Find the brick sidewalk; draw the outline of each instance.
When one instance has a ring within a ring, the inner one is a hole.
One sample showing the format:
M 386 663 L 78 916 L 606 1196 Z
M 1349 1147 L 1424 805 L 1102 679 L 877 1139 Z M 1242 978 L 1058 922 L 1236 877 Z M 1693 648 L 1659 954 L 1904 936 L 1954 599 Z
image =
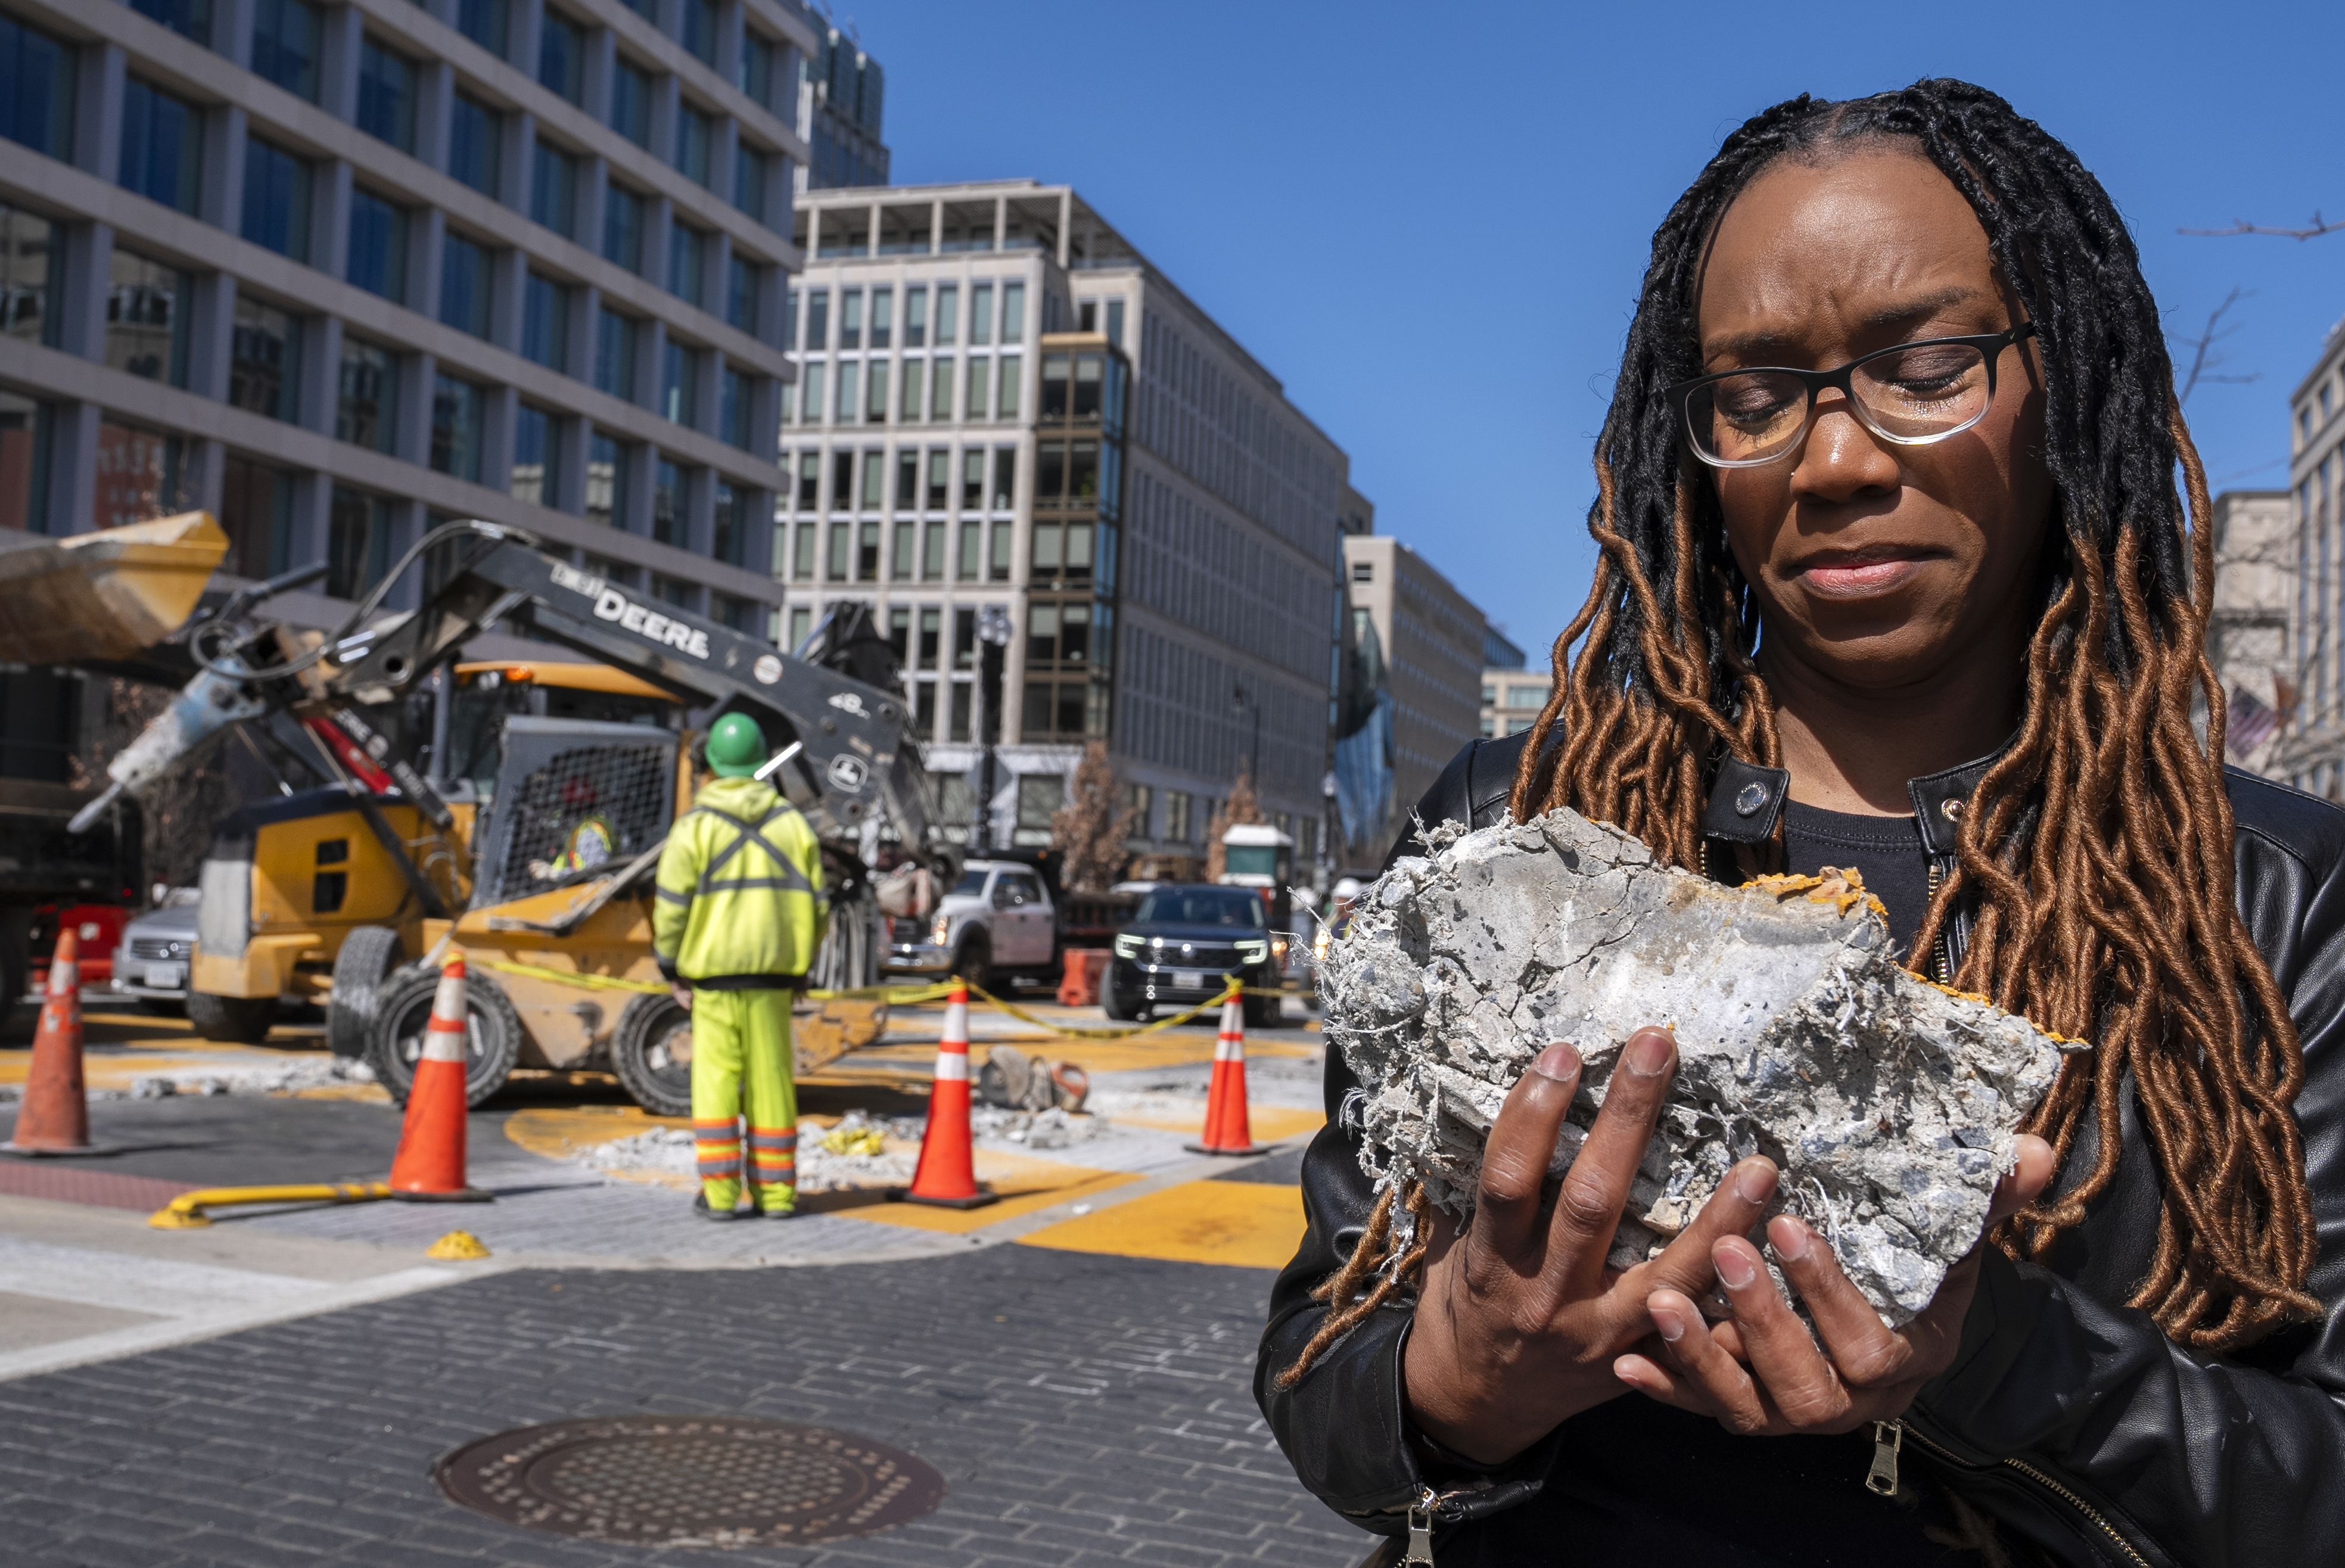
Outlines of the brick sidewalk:
M 1268 1273 L 1010 1247 L 934 1259 L 830 1269 L 676 1273 L 529 1270 L 123 1361 L 0 1385 L 0 1556 L 9 1562 L 170 1568 L 349 1563 L 375 1568 L 473 1563 L 630 1565 L 680 1559 L 506 1527 L 446 1503 L 426 1472 L 436 1457 L 474 1438 L 520 1425 L 604 1413 L 719 1413 L 831 1425 L 914 1452 L 941 1470 L 951 1490 L 936 1514 L 879 1535 L 823 1547 L 707 1555 L 708 1563 L 1086 1568 L 1112 1562 L 1196 1568 L 1257 1563 L 1345 1568 L 1374 1544 L 1304 1493 L 1264 1429 L 1249 1387 Z

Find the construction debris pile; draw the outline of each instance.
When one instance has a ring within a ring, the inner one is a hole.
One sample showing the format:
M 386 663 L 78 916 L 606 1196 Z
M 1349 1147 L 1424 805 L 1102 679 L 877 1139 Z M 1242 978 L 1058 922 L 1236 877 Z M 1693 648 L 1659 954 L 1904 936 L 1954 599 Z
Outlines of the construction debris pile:
M 1694 1217 L 1737 1158 L 1764 1153 L 1782 1169 L 1777 1206 L 1804 1217 L 1829 1239 L 1846 1273 L 1893 1327 L 1928 1304 L 1948 1268 L 1979 1240 L 1997 1177 L 2012 1168 L 2015 1129 L 2053 1083 L 2064 1049 L 2081 1049 L 1986 1003 L 1926 984 L 1898 966 L 1882 910 L 1854 875 L 1767 878 L 1733 889 L 1656 863 L 1641 842 L 1564 810 L 1470 833 L 1447 824 L 1426 834 L 1428 856 L 1404 858 L 1359 900 L 1348 936 L 1334 946 L 1321 977 L 1326 1032 L 1365 1087 L 1343 1114 L 1364 1133 L 1362 1166 L 1382 1189 L 1422 1181 L 1433 1202 L 1460 1219 L 1470 1212 L 1486 1137 L 1509 1088 L 1548 1044 L 1570 1041 L 1587 1066 L 1549 1171 L 1568 1170 L 1629 1036 L 1649 1024 L 1672 1028 L 1680 1057 L 1673 1088 L 1611 1250 L 1615 1267 L 1650 1257 Z
M 802 1124 L 797 1156 L 797 1189 L 806 1194 L 905 1186 L 912 1179 L 927 1123 L 920 1117 L 876 1117 L 853 1108 L 828 1128 Z M 694 1138 L 687 1128 L 654 1127 L 639 1134 L 598 1144 L 576 1155 L 579 1163 L 607 1175 L 693 1177 L 697 1171 Z M 1100 1129 L 1095 1118 L 1054 1108 L 1039 1112 L 1010 1111 L 979 1106 L 970 1111 L 972 1135 L 980 1146 L 1027 1150 L 1057 1149 L 1089 1141 Z

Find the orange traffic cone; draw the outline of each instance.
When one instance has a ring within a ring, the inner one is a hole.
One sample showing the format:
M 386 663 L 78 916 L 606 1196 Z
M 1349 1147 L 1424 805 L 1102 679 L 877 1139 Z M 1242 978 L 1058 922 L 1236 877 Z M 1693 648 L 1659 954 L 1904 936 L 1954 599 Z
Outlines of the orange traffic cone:
M 1233 989 L 1224 1002 L 1215 1052 L 1202 1140 L 1184 1146 L 1192 1152 L 1226 1156 L 1246 1156 L 1267 1152 L 1267 1146 L 1254 1144 L 1251 1134 L 1244 1058 L 1244 1013 L 1241 995 Z
M 401 1199 L 452 1201 L 486 1200 L 491 1195 L 470 1187 L 466 1179 L 467 1080 L 469 1051 L 465 963 L 461 954 L 452 956 L 443 968 L 406 1108 L 402 1133 L 390 1180 L 392 1195 Z
M 13 1136 L 0 1149 L 22 1155 L 56 1155 L 92 1152 L 82 1063 L 83 1034 L 79 998 L 77 933 L 69 926 L 59 933 L 50 966 L 25 1090 Z
M 949 998 L 933 1083 L 929 1118 L 913 1181 L 909 1189 L 890 1189 L 891 1199 L 966 1209 L 998 1202 L 998 1195 L 980 1190 L 974 1177 L 970 1108 L 968 1001 L 967 987 L 956 980 Z

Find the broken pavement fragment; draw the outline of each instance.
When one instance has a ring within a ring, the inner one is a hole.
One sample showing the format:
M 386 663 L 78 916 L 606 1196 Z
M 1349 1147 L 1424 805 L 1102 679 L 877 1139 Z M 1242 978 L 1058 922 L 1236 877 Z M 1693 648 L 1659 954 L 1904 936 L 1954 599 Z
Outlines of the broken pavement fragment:
M 1467 832 L 1447 824 L 1426 832 L 1427 856 L 1404 858 L 1358 901 L 1349 934 L 1333 946 L 1320 976 L 1326 1030 L 1364 1087 L 1345 1113 L 1363 1132 L 1362 1165 L 1381 1189 L 1422 1180 L 1432 1201 L 1460 1219 L 1471 1211 L 1485 1138 L 1510 1087 L 1548 1044 L 1571 1042 L 1587 1065 L 1550 1171 L 1568 1168 L 1629 1034 L 1650 1024 L 1670 1027 L 1679 1044 L 1679 1070 L 1610 1254 L 1616 1267 L 1648 1258 L 1693 1218 L 1737 1159 L 1763 1153 L 1782 1168 L 1779 1206 L 1807 1219 L 1829 1239 L 1846 1274 L 1894 1327 L 1928 1304 L 1948 1269 L 1980 1239 L 1997 1178 L 2013 1168 L 2015 1132 L 2054 1082 L 2065 1043 L 1986 1002 L 1926 983 L 1898 966 L 1882 908 L 1853 873 L 1767 878 L 1734 889 L 1655 862 L 1641 842 L 1563 809 L 1535 820 Z

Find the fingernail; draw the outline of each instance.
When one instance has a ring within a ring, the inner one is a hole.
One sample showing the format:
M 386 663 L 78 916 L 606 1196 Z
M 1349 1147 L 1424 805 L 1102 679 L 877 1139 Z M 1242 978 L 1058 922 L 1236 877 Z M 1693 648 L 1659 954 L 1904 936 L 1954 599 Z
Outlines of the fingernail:
M 1804 1259 L 1810 1252 L 1813 1233 L 1805 1224 L 1789 1217 L 1780 1217 L 1770 1228 L 1770 1239 L 1779 1255 L 1788 1261 L 1795 1262 Z
M 1770 1163 L 1751 1162 L 1738 1168 L 1733 1176 L 1733 1185 L 1736 1195 L 1744 1201 L 1755 1205 L 1764 1204 L 1772 1196 L 1778 1182 L 1778 1171 Z
M 1581 1057 L 1568 1042 L 1556 1042 L 1544 1048 L 1533 1063 L 1533 1069 L 1544 1077 L 1558 1081 L 1569 1079 L 1578 1074 L 1581 1067 Z
M 1660 1075 L 1668 1067 L 1674 1052 L 1673 1041 L 1667 1034 L 1658 1031 L 1648 1031 L 1639 1034 L 1630 1044 L 1627 1055 L 1628 1067 L 1636 1076 L 1648 1077 Z
M 1714 1262 L 1722 1281 L 1730 1290 L 1741 1290 L 1751 1285 L 1757 1277 L 1757 1270 L 1749 1259 L 1738 1249 L 1721 1248 L 1714 1253 Z
M 1649 1303 L 1648 1310 L 1661 1338 L 1667 1342 L 1673 1344 L 1682 1339 L 1686 1327 L 1684 1320 L 1673 1309 L 1664 1305 Z

